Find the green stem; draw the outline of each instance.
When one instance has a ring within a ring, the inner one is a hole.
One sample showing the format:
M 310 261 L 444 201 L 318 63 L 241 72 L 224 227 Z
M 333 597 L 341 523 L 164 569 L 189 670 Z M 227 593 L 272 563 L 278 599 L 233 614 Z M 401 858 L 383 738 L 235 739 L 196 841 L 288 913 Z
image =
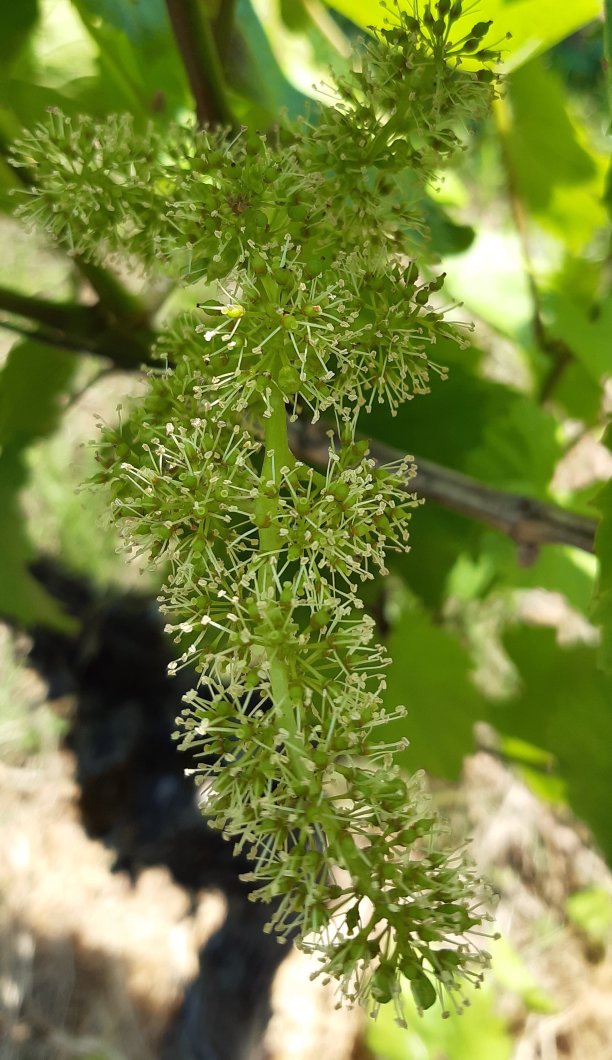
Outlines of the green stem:
M 36 296 L 26 295 L 0 285 L 0 310 L 56 328 L 68 331 L 81 330 L 86 326 L 90 313 L 89 307 L 81 306 L 76 303 L 60 302 L 53 302 Z
M 295 459 L 289 447 L 286 411 L 282 394 L 273 383 L 270 400 L 271 414 L 266 420 L 264 437 L 265 455 L 261 473 L 261 483 L 273 482 L 276 488 L 276 495 L 271 497 L 262 496 L 259 503 L 258 514 L 266 524 L 260 528 L 259 535 L 260 551 L 266 555 L 279 553 L 283 544 L 277 522 L 278 508 L 278 495 L 282 482 L 282 467 L 293 467 Z M 291 750 L 292 738 L 297 730 L 295 714 L 290 694 L 290 676 L 286 663 L 278 654 L 270 655 L 270 680 L 272 701 L 278 710 L 282 726 L 288 734 L 287 750 L 294 767 L 301 775 L 303 767 L 300 757 Z M 269 561 L 261 570 L 259 580 L 259 589 L 262 594 L 274 584 Z
M 136 295 L 131 293 L 124 285 L 110 270 L 76 255 L 75 260 L 79 270 L 98 296 L 100 304 L 108 314 L 119 320 L 126 326 L 134 326 L 148 324 L 148 310 L 143 301 Z
M 274 383 L 270 400 L 271 414 L 265 424 L 265 444 L 266 454 L 262 471 L 262 475 L 267 481 L 272 480 L 276 486 L 280 486 L 282 482 L 281 467 L 294 467 L 295 458 L 289 446 L 287 420 L 283 396 Z
M 209 20 L 203 12 L 200 0 L 165 0 L 175 38 L 183 61 L 195 102 L 197 119 L 200 125 L 217 124 L 235 126 L 236 123 L 227 99 L 223 73 L 212 30 Z
M 115 368 L 127 371 L 140 370 L 143 364 L 151 363 L 148 345 L 139 341 L 127 341 L 118 332 L 101 335 L 100 339 L 72 334 L 44 325 L 37 328 L 31 328 L 13 321 L 0 319 L 0 328 L 16 334 L 25 339 L 53 347 L 77 353 L 107 358 Z
M 213 31 L 218 53 L 221 59 L 224 60 L 227 54 L 231 38 L 234 25 L 236 0 L 223 0 L 219 5 L 219 9 L 213 21 Z
M 27 327 L 11 319 L 0 318 L 0 326 L 36 341 L 66 349 L 107 357 L 118 367 L 133 370 L 150 360 L 150 349 L 155 337 L 149 325 L 142 317 L 142 308 L 140 304 L 131 307 L 131 316 L 118 316 L 119 300 L 111 300 L 112 308 L 102 301 L 93 306 L 83 306 L 76 303 L 48 301 L 37 296 L 31 296 L 0 286 L 0 313 L 39 324 L 37 328 Z M 112 275 L 99 270 L 107 280 Z M 125 302 L 125 314 L 131 306 Z M 131 298 L 130 292 L 125 292 L 127 299 Z

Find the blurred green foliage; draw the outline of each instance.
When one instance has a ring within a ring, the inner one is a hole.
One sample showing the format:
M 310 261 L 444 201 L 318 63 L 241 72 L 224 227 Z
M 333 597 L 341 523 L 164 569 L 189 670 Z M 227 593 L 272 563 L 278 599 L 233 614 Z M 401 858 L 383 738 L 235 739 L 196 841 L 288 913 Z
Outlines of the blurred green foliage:
M 570 922 L 576 926 L 591 943 L 597 946 L 604 946 L 610 938 L 612 931 L 612 896 L 602 888 L 591 887 L 577 892 L 570 896 L 566 903 L 566 910 Z

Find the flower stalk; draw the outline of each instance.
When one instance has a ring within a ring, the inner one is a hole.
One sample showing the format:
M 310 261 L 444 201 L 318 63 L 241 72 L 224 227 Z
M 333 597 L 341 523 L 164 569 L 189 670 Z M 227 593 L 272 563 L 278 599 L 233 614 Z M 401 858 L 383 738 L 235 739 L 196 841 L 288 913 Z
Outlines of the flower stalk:
M 270 414 L 265 423 L 264 444 L 265 455 L 260 480 L 266 493 L 258 498 L 256 514 L 260 523 L 259 534 L 260 550 L 263 556 L 268 557 L 268 563 L 261 568 L 258 581 L 258 593 L 265 598 L 270 594 L 271 601 L 277 602 L 277 594 L 273 574 L 282 546 L 282 540 L 277 522 L 279 512 L 277 499 L 280 493 L 284 473 L 295 465 L 295 459 L 289 448 L 286 411 L 283 396 L 274 383 L 270 399 Z M 297 728 L 293 703 L 290 693 L 290 677 L 279 646 L 277 651 L 270 656 L 270 693 L 277 710 L 293 765 L 299 776 L 304 772 L 299 755 L 291 752 Z

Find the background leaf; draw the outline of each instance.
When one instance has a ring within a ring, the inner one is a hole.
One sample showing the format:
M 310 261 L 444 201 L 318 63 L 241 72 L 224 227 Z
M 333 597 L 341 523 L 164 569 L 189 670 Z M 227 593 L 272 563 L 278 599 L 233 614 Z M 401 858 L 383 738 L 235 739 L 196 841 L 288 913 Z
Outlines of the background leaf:
M 588 824 L 607 858 L 612 858 L 612 825 L 609 812 L 609 788 L 612 771 L 612 678 L 596 671 L 594 648 L 580 645 L 560 650 L 552 630 L 522 628 L 508 634 L 505 644 L 520 676 L 522 685 L 520 693 L 510 701 L 491 706 L 490 721 L 503 733 L 511 733 L 553 754 L 559 775 L 566 781 L 568 800 L 574 812 Z
M 486 712 L 480 695 L 470 680 L 470 658 L 450 632 L 434 624 L 424 611 L 411 610 L 404 613 L 394 627 L 387 645 L 392 659 L 387 675 L 386 705 L 391 709 L 400 702 L 408 708 L 407 718 L 389 724 L 384 730 L 389 739 L 407 737 L 410 741 L 410 747 L 398 755 L 398 760 L 406 769 L 424 768 L 435 775 L 449 779 L 457 779 L 465 756 L 473 750 L 473 725 Z
M 513 117 L 504 137 L 516 191 L 531 214 L 572 248 L 579 250 L 591 237 L 596 228 L 606 225 L 607 217 L 602 201 L 607 159 L 587 147 L 587 136 L 568 112 L 567 99 L 560 77 L 545 66 L 540 57 L 523 65 L 508 78 L 506 100 Z
M 36 23 L 38 18 L 38 0 L 19 0 L 19 3 L 10 3 L 2 5 L 0 12 L 0 63 L 9 64 L 23 46 Z
M 32 576 L 28 566 L 33 557 L 18 497 L 27 481 L 25 453 L 31 443 L 49 434 L 55 427 L 61 412 L 60 397 L 65 392 L 74 371 L 74 355 L 31 341 L 24 341 L 14 345 L 0 374 L 0 585 L 2 589 L 0 612 L 27 626 L 40 623 L 71 631 L 74 624 Z

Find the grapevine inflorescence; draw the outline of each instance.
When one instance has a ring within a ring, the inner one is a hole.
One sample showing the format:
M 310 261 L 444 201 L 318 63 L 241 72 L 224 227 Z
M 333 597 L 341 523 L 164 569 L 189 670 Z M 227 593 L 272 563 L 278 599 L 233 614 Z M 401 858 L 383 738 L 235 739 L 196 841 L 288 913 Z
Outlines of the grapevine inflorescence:
M 485 113 L 496 87 L 486 61 L 497 57 L 481 44 L 489 25 L 477 22 L 464 37 L 454 31 L 463 9 L 460 0 L 440 0 L 411 16 L 397 9 L 360 53 L 356 68 L 337 82 L 333 105 L 267 134 L 181 127 L 137 133 L 128 117 L 72 121 L 57 114 L 18 145 L 14 157 L 37 181 L 22 211 L 79 254 L 99 261 L 114 255 L 209 287 L 210 299 L 173 321 L 160 339 L 148 394 L 119 427 L 105 429 L 99 450 L 100 480 L 110 488 L 113 514 L 131 547 L 167 569 L 160 604 L 180 651 L 173 669 L 189 664 L 200 675 L 179 721 L 181 745 L 201 753 L 204 812 L 250 858 L 253 895 L 270 905 L 270 926 L 283 938 L 298 932 L 302 947 L 319 955 L 322 975 L 336 978 L 348 999 L 380 1003 L 400 997 L 400 976 L 408 977 L 419 1008 L 430 1006 L 439 991 L 461 999 L 464 980 L 479 982 L 489 957 L 474 941 L 483 922 L 482 890 L 461 853 L 445 853 L 419 778 L 401 774 L 384 730 L 391 717 L 380 705 L 387 659 L 361 601 L 360 585 L 385 570 L 388 552 L 407 548 L 412 461 L 378 468 L 355 433 L 357 416 L 382 401 L 394 412 L 401 403 L 428 390 L 430 375 L 443 372 L 430 355 L 438 337 L 458 337 L 435 298 L 444 278 L 425 279 L 410 250 L 424 240 L 418 195 L 460 145 L 462 124 Z M 327 414 L 331 427 L 327 470 L 320 472 L 296 459 L 289 445 L 288 421 Z

